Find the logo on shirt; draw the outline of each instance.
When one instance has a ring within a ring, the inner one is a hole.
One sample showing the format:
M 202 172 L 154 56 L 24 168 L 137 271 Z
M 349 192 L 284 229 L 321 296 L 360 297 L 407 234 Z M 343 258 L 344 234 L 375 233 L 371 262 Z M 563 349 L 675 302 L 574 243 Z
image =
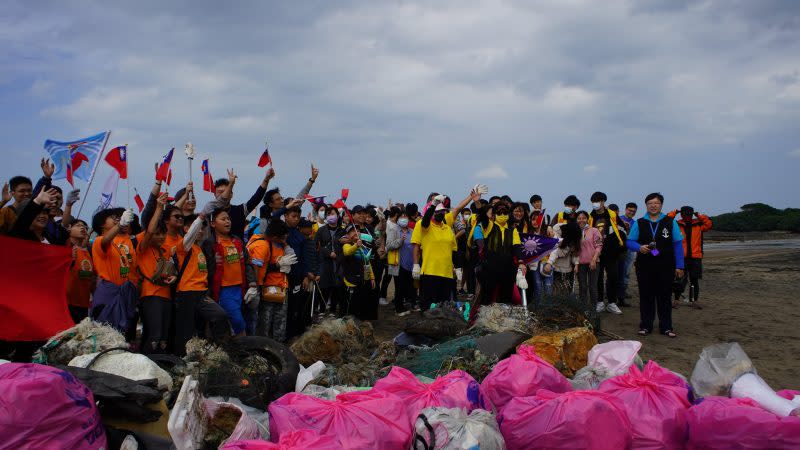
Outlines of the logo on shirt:
M 665 227 L 662 231 L 662 237 L 666 239 L 669 239 L 670 237 L 670 233 L 668 229 L 666 228 Z
M 129 247 L 125 244 L 121 242 L 118 246 L 119 251 L 122 255 L 126 257 L 128 263 L 132 263 L 133 261 L 132 255 L 131 255 Z
M 233 246 L 228 246 L 230 247 L 226 247 L 226 255 L 225 257 L 226 263 L 230 264 L 234 264 L 239 262 L 240 258 L 237 249 Z
M 198 253 L 197 258 L 198 266 L 198 270 L 201 272 L 207 272 L 207 262 L 205 257 L 203 253 Z
M 78 277 L 82 279 L 88 279 L 92 278 L 93 272 L 93 268 L 91 262 L 87 259 L 83 259 L 79 266 L 80 268 L 78 272 Z

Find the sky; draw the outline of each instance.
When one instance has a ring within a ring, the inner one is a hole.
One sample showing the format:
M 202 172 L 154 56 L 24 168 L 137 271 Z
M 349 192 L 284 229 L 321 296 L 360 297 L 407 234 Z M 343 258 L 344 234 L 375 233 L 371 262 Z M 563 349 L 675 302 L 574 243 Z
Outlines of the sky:
M 153 164 L 172 146 L 179 152 L 191 140 L 200 159 L 210 158 L 211 173 L 221 177 L 230 166 L 239 174 L 234 200 L 247 200 L 265 174 L 256 164 L 267 139 L 277 175 L 272 184 L 291 196 L 308 180 L 312 161 L 322 170 L 313 192 L 334 201 L 343 186 L 351 189 L 350 203 L 423 202 L 429 191 L 443 192 L 460 201 L 475 183 L 487 183 L 492 194 L 507 194 L 524 202 L 535 192 L 545 197 L 544 207 L 555 212 L 566 195 L 576 194 L 587 207 L 592 191 L 606 191 L 610 203 L 642 202 L 646 193 L 661 191 L 669 209 L 688 204 L 705 213 L 733 212 L 745 203 L 764 202 L 780 208 L 799 206 L 797 173 L 800 168 L 800 2 L 790 0 L 650 1 L 365 1 L 229 2 L 207 1 L 70 2 L 5 0 L 0 21 L 0 89 L 1 181 L 19 174 L 37 177 L 45 139 L 74 140 L 112 129 L 109 147 L 128 143 L 131 186 L 145 193 L 153 183 Z M 110 168 L 102 163 L 87 200 L 93 210 Z M 174 162 L 174 185 L 189 177 L 186 159 L 178 152 Z M 192 178 L 200 183 L 199 161 Z

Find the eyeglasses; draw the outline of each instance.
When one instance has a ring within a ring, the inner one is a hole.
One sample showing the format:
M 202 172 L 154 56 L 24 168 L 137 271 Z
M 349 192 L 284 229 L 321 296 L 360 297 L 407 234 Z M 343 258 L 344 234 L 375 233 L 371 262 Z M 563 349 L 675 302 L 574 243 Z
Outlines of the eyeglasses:
M 181 215 L 172 215 L 171 218 L 183 220 L 185 218 Z

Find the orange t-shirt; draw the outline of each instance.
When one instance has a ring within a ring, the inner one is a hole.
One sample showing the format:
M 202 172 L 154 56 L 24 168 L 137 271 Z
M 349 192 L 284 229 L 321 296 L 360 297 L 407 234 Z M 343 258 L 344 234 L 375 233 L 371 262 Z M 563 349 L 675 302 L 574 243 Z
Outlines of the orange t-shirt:
M 151 247 L 144 248 L 140 242 L 137 254 L 138 258 L 137 262 L 138 268 L 144 275 L 141 280 L 142 281 L 140 293 L 140 297 L 155 296 L 170 299 L 170 286 L 163 286 L 152 283 L 148 278 L 152 277 L 155 273 L 159 259 L 165 259 L 166 255 L 162 256 L 158 249 Z
M 91 256 L 87 249 L 77 248 L 75 252 L 76 254 L 70 270 L 67 287 L 67 299 L 69 305 L 86 308 L 90 306 L 90 299 L 91 289 L 95 274 Z
M 272 243 L 272 254 L 270 254 L 270 244 L 268 240 L 262 239 L 254 240 L 250 241 L 247 248 L 252 262 L 256 269 L 256 281 L 259 286 L 279 286 L 284 288 L 288 288 L 288 280 L 286 274 L 276 271 L 267 273 L 267 268 L 268 264 L 277 264 L 277 259 L 285 254 L 284 247 L 277 244 Z
M 221 287 L 238 286 L 242 284 L 244 275 L 241 269 L 241 259 L 244 255 L 240 255 L 236 248 L 232 239 L 230 238 L 219 237 L 218 240 L 219 244 L 223 247 L 223 271 L 221 283 Z
M 208 289 L 208 268 L 206 259 L 202 250 L 197 244 L 193 244 L 191 250 L 190 260 L 187 264 L 178 286 L 178 292 L 205 291 Z M 184 250 L 181 244 L 178 252 L 179 266 L 175 269 L 180 270 L 188 253 Z
M 134 281 L 139 278 L 135 276 L 134 272 L 136 260 L 136 253 L 129 235 L 116 235 L 108 247 L 104 252 L 101 244 L 102 236 L 98 236 L 94 241 L 92 247 L 92 259 L 96 273 L 99 277 L 116 285 L 122 285 L 126 280 Z
M 164 256 L 170 258 L 177 253 L 183 250 L 183 237 L 180 235 L 171 236 L 167 234 L 162 248 L 164 251 Z

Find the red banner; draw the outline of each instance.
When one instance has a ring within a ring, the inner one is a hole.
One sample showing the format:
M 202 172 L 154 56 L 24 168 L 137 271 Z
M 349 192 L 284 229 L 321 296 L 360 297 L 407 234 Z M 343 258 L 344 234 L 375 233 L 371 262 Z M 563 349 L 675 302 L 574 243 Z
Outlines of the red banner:
M 0 298 L 0 340 L 13 341 L 45 341 L 55 334 L 74 325 L 67 307 L 66 288 L 70 265 L 72 261 L 71 252 L 68 247 L 44 244 L 0 235 L 0 284 L 2 291 Z

